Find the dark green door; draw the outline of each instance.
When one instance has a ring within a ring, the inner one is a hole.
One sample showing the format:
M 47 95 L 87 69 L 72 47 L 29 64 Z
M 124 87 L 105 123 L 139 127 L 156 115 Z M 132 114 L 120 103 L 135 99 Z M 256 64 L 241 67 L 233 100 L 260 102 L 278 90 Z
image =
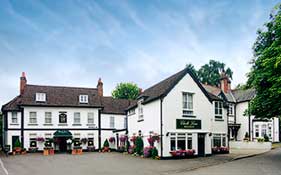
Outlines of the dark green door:
M 198 133 L 198 156 L 205 156 L 205 134 L 203 133 Z

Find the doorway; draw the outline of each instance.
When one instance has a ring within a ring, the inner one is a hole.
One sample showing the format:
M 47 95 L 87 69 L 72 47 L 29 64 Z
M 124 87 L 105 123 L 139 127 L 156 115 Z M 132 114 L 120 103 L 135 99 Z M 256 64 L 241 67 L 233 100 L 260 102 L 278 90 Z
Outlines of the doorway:
M 18 139 L 19 141 L 19 136 L 12 136 L 12 150 L 15 146 L 15 144 Z
M 205 135 L 207 134 L 203 133 L 198 133 L 198 156 L 205 156 Z

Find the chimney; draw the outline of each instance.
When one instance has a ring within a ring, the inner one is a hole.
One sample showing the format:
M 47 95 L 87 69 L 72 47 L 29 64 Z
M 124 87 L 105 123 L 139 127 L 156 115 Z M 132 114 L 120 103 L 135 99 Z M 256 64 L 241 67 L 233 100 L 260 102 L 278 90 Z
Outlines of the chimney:
M 103 95 L 103 83 L 101 79 L 102 78 L 99 78 L 97 86 L 98 91 L 98 95 L 102 97 Z
M 24 91 L 25 87 L 27 83 L 27 81 L 25 73 L 26 72 L 22 72 L 22 74 L 20 78 L 20 95 L 22 95 Z
M 222 70 L 221 75 L 220 82 L 220 86 L 221 90 L 225 93 L 228 93 L 231 89 L 231 82 L 229 78 L 226 74 L 224 70 Z

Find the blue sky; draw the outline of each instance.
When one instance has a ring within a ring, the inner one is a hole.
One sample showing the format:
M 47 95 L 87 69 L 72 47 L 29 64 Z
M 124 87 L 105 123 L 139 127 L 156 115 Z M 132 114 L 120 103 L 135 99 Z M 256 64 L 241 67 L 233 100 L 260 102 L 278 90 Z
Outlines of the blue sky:
M 0 75 L 0 105 L 8 101 L 19 93 L 19 77 L 22 71 L 26 71 L 28 83 L 33 84 L 95 87 L 100 76 L 104 83 L 105 94 L 109 95 L 118 82 L 134 82 L 144 89 L 183 68 L 188 63 L 193 63 L 197 69 L 211 59 L 222 61 L 234 71 L 233 86 L 246 81 L 246 74 L 250 68 L 249 62 L 252 57 L 252 46 L 256 36 L 256 32 L 268 19 L 269 13 L 278 2 L 273 0 L 250 1 L 238 0 L 173 0 L 169 1 L 155 0 L 116 0 L 108 1 L 100 0 L 96 1 L 92 0 L 61 0 L 57 1 L 43 0 L 0 0 L 0 58 L 1 62 Z

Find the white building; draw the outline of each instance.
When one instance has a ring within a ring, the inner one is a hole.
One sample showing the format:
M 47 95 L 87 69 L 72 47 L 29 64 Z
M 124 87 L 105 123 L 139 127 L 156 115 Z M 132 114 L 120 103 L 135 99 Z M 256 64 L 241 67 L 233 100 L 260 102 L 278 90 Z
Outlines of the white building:
M 266 134 L 271 142 L 280 142 L 279 131 L 279 118 L 275 116 L 269 119 L 259 119 L 254 116 L 248 116 L 246 110 L 249 108 L 250 102 L 255 96 L 256 93 L 254 89 L 240 90 L 231 90 L 231 83 L 228 77 L 223 72 L 221 76 L 221 83 L 220 88 L 212 86 L 207 85 L 203 85 L 208 92 L 219 97 L 223 99 L 225 103 L 229 106 L 227 114 L 228 116 L 228 122 L 229 136 L 230 140 L 240 141 L 244 140 L 246 133 L 249 135 L 250 140 L 255 141 L 259 138 L 263 138 Z
M 136 104 L 132 105 L 128 108 L 128 131 L 130 136 L 142 134 L 145 146 L 149 145 L 147 138 L 155 134 L 160 136 L 160 141 L 155 145 L 159 152 L 159 156 L 164 157 L 171 157 L 170 151 L 177 150 L 186 150 L 191 149 L 195 150 L 195 155 L 203 156 L 212 154 L 212 147 L 217 146 L 228 147 L 227 134 L 227 109 L 224 107 L 222 99 L 210 93 L 208 93 L 202 85 L 188 69 L 184 69 L 146 90 L 139 96 Z
M 41 151 L 44 147 L 43 142 L 38 141 L 38 138 L 56 138 L 58 141 L 54 146 L 57 151 L 65 152 L 67 148 L 66 140 L 70 138 L 75 138 L 79 139 L 86 138 L 89 142 L 81 145 L 85 150 L 91 140 L 96 149 L 101 149 L 105 140 L 115 135 L 115 132 L 126 132 L 126 125 L 127 125 L 125 109 L 133 102 L 129 100 L 120 100 L 103 96 L 103 84 L 99 78 L 97 88 L 59 87 L 61 86 L 41 86 L 28 84 L 24 72 L 20 80 L 20 95 L 16 97 L 1 108 L 4 115 L 4 130 L 3 145 L 10 145 L 12 150 L 17 139 L 19 139 L 23 147 L 27 149 L 31 147 L 36 147 Z M 117 148 L 116 144 L 111 147 Z

